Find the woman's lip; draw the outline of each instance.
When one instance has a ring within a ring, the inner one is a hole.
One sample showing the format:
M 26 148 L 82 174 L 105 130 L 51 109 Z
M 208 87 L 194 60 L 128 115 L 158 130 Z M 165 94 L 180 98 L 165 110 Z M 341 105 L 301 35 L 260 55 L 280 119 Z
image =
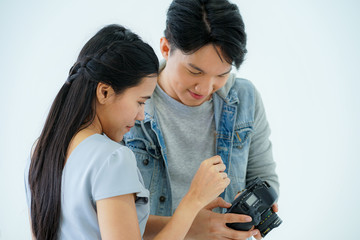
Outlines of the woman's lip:
M 195 93 L 191 92 L 193 91 L 188 90 L 190 94 L 193 98 L 198 99 L 198 100 L 203 98 L 206 96 L 202 95 L 199 95 Z

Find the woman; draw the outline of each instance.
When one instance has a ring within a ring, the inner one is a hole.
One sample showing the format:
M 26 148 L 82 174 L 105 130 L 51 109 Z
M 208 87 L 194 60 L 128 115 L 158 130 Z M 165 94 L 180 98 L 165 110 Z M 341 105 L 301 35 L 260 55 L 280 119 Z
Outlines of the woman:
M 123 137 L 134 125 L 136 120 L 141 121 L 144 117 L 144 103 L 150 97 L 156 85 L 159 64 L 154 51 L 135 34 L 121 26 L 111 25 L 99 31 L 83 48 L 67 79 L 54 101 L 42 132 L 37 142 L 26 170 L 25 180 L 33 237 L 39 240 L 48 239 L 141 239 L 149 213 L 148 199 L 150 194 L 145 188 L 133 154 L 129 149 L 119 144 Z M 172 219 L 155 238 L 157 239 L 183 239 L 197 213 L 202 208 L 219 195 L 229 183 L 221 158 L 216 156 L 203 161 L 188 192 L 180 204 Z

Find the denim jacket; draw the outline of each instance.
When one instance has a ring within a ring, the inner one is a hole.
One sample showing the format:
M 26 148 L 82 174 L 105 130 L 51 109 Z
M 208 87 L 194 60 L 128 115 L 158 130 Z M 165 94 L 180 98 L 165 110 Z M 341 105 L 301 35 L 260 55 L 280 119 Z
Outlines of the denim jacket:
M 236 194 L 241 190 L 245 188 L 247 182 L 259 177 L 268 181 L 278 192 L 278 180 L 275 171 L 275 162 L 273 161 L 271 144 L 269 140 L 270 130 L 265 115 L 261 99 L 256 90 L 250 81 L 243 79 L 235 78 L 235 74 L 230 74 L 229 78 L 225 86 L 213 94 L 215 126 L 216 128 L 216 154 L 220 155 L 226 167 L 226 171 L 231 181 L 230 185 L 226 189 L 221 195 L 227 202 L 232 202 Z M 171 180 L 169 176 L 167 164 L 167 152 L 163 136 L 157 120 L 156 108 L 150 98 L 146 103 L 145 108 L 145 119 L 142 121 L 137 121 L 131 131 L 124 136 L 124 144 L 130 148 L 134 153 L 136 157 L 138 166 L 142 174 L 146 187 L 150 192 L 150 215 L 172 216 Z

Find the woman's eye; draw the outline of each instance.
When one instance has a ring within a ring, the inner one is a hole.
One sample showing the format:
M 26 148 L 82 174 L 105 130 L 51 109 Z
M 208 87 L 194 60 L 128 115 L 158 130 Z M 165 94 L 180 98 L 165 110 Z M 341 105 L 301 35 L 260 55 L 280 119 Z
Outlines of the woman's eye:
M 138 102 L 138 103 L 140 106 L 145 104 L 145 102 Z

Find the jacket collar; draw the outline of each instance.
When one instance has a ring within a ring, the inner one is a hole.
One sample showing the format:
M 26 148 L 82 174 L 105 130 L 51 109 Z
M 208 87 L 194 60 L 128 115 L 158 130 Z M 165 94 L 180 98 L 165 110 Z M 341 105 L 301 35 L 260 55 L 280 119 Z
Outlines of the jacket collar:
M 235 83 L 236 75 L 235 73 L 230 73 L 230 74 L 225 85 L 217 91 L 214 93 L 216 94 L 223 100 L 227 103 L 230 104 L 238 103 L 239 101 L 239 99 L 236 91 L 231 91 L 231 90 Z

